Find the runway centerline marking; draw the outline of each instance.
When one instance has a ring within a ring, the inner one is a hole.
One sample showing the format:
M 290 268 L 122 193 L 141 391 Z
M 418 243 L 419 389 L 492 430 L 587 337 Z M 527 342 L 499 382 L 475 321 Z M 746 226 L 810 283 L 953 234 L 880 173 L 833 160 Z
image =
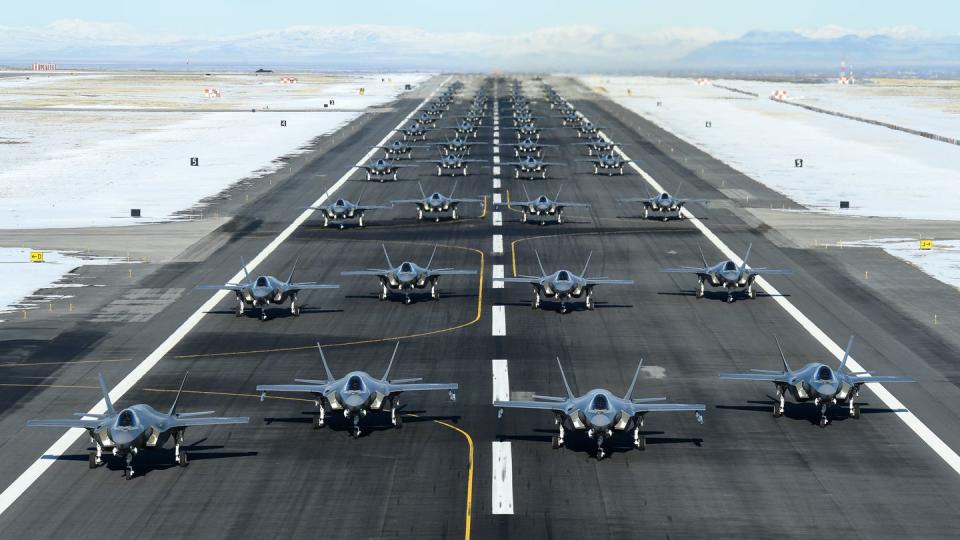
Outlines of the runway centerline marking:
M 924 442 L 958 474 L 960 474 L 960 456 L 941 439 L 884 386 L 878 383 L 867 383 L 866 386 Z M 839 361 L 843 358 L 845 350 L 830 338 L 827 334 L 775 288 L 763 276 L 757 276 L 756 283 L 782 308 L 834 357 Z M 681 211 L 698 230 L 720 251 L 730 260 L 739 265 L 743 264 L 742 259 L 732 250 L 710 229 L 687 208 L 683 207 Z M 653 188 L 659 192 L 665 192 L 664 188 L 648 173 L 633 161 L 626 163 L 632 168 Z M 847 360 L 847 365 L 852 372 L 869 372 L 851 356 Z M 619 146 L 614 146 L 614 150 L 625 160 L 631 159 Z M 600 130 L 597 134 L 607 140 L 613 140 Z
M 511 441 L 492 441 L 492 514 L 512 515 L 514 511 L 512 480 L 512 462 Z
M 503 221 L 502 212 L 496 211 L 498 212 L 493 212 L 492 218 L 493 220 L 493 225 L 498 227 L 503 225 Z
M 204 316 L 225 298 L 230 291 L 218 290 L 196 310 L 169 336 L 108 393 L 113 402 L 117 402 L 131 389 L 202 320 Z M 0 516 L 56 461 L 48 456 L 60 456 L 87 431 L 81 428 L 70 428 L 0 494 Z M 245 266 L 248 273 L 258 266 L 316 212 L 308 207 Z M 449 76 L 436 88 L 375 146 L 382 146 L 453 77 Z M 354 174 L 355 168 L 351 167 L 310 206 L 320 206 Z M 86 413 L 91 414 L 103 414 L 107 409 L 102 398 Z M 355 164 L 359 168 L 374 155 L 378 149 L 373 147 Z M 226 282 L 236 282 L 246 277 L 242 268 Z
M 504 288 L 504 282 L 496 280 L 504 278 L 504 265 L 493 265 L 492 284 L 492 288 Z
M 493 196 L 493 203 L 496 204 L 501 204 L 502 202 L 502 195 L 499 193 L 494 193 Z
M 493 184 L 493 189 L 500 189 L 501 187 L 501 180 L 498 176 L 497 177 L 493 178 L 492 186 Z
M 501 164 L 500 163 L 500 158 L 498 155 L 494 155 L 493 158 L 493 163 L 497 165 Z
M 492 254 L 503 254 L 503 236 L 499 234 L 495 234 L 492 238 Z
M 493 146 L 493 154 L 496 155 L 500 153 L 500 151 L 499 146 Z
M 501 401 L 507 401 L 510 399 L 509 386 L 508 360 L 504 359 L 492 359 L 492 371 L 493 391 L 492 402 Z
M 495 164 L 492 168 L 493 174 L 495 176 L 499 176 L 501 173 L 501 167 L 496 165 Z
M 501 305 L 492 306 L 492 336 L 506 336 L 505 306 Z

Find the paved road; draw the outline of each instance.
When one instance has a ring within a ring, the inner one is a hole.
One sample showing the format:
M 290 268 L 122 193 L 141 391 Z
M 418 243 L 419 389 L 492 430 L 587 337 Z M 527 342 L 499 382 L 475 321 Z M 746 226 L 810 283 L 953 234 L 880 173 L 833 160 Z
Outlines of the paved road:
M 531 194 L 564 186 L 563 199 L 592 203 L 590 210 L 569 211 L 563 225 L 520 224 L 518 214 L 504 210 L 502 227 L 494 227 L 490 210 L 469 206 L 459 222 L 417 223 L 411 208 L 370 213 L 366 229 L 324 229 L 316 218 L 301 227 L 257 269 L 281 275 L 301 255 L 300 278 L 342 284 L 338 291 L 314 291 L 298 319 L 276 310 L 269 321 L 234 316 L 230 300 L 217 305 L 120 403 L 168 404 L 185 370 L 191 371 L 181 408 L 252 416 L 252 425 L 189 431 L 191 466 L 171 468 L 172 451 L 153 455 L 142 475 L 124 482 L 120 470 L 88 470 L 86 441 L 78 442 L 0 517 L 5 535 L 90 537 L 108 534 L 127 536 L 461 537 L 466 531 L 468 504 L 473 537 L 769 537 L 773 536 L 952 537 L 960 523 L 960 477 L 871 393 L 863 392 L 864 416 L 859 421 L 840 418 L 821 430 L 813 406 L 788 406 L 785 418 L 771 418 L 771 387 L 716 379 L 719 371 L 778 367 L 775 333 L 793 364 L 826 358 L 827 353 L 768 296 L 727 304 L 721 294 L 695 300 L 692 279 L 656 272 L 661 267 L 696 263 L 698 242 L 711 259 L 721 257 L 689 222 L 641 220 L 639 210 L 615 204 L 615 198 L 644 193 L 640 176 L 596 177 L 575 160 L 574 134 L 558 130 L 544 136 L 565 145 L 555 158 L 568 162 L 547 181 L 523 181 Z M 40 318 L 0 327 L 5 357 L 36 365 L 3 368 L 0 383 L 12 384 L 0 399 L 1 485 L 9 485 L 61 432 L 22 428 L 26 418 L 59 417 L 88 409 L 97 401 L 96 371 L 116 383 L 210 296 L 189 290 L 196 284 L 223 282 L 290 223 L 297 208 L 317 197 L 420 102 L 413 96 L 393 104 L 394 111 L 365 118 L 366 128 L 325 149 L 298 173 L 242 208 L 233 221 L 193 245 L 191 261 L 157 265 L 133 283 L 119 284 L 113 300 L 81 318 Z M 778 247 L 763 230 L 745 223 L 735 203 L 693 209 L 735 251 L 754 243 L 751 263 L 796 270 L 773 283 L 836 342 L 857 335 L 855 355 L 870 371 L 916 376 L 919 383 L 889 388 L 952 448 L 960 448 L 956 349 L 867 289 L 835 272 L 822 251 Z M 567 450 L 551 450 L 552 417 L 534 412 L 509 411 L 499 420 L 492 406 L 491 359 L 507 359 L 511 393 L 562 393 L 553 357 L 559 354 L 576 391 L 597 387 L 625 391 L 641 354 L 646 360 L 637 395 L 708 404 L 704 426 L 687 414 L 650 415 L 646 424 L 647 450 L 640 453 L 618 439 L 611 457 L 597 463 L 590 442 L 572 438 Z M 439 395 L 406 395 L 404 429 L 389 429 L 387 419 L 368 415 L 369 433 L 355 441 L 338 421 L 320 432 L 310 428 L 311 401 L 257 398 L 255 385 L 319 377 L 323 371 L 313 345 L 324 342 L 335 375 L 358 368 L 380 373 L 397 337 L 403 338 L 393 374 L 462 385 L 456 404 Z M 560 79 L 556 86 L 616 140 L 632 143 L 627 152 L 665 186 L 683 183 L 688 196 L 723 201 L 726 197 L 684 163 L 711 159 L 676 142 L 676 152 L 665 153 L 658 147 L 671 137 L 639 118 Z M 493 264 L 535 273 L 534 248 L 547 267 L 579 270 L 592 249 L 591 274 L 637 279 L 636 287 L 597 289 L 596 311 L 530 310 L 527 287 L 491 288 Z M 442 299 L 378 302 L 372 279 L 340 277 L 340 271 L 382 265 L 381 242 L 396 260 L 425 261 L 436 244 L 438 264 L 482 270 L 482 279 L 457 276 L 441 283 Z M 337 193 L 378 203 L 417 194 L 416 178 L 429 190 L 450 188 L 453 182 L 425 167 L 395 183 L 367 184 L 358 173 Z M 493 514 L 493 442 L 511 443 L 513 515 Z M 458 194 L 522 193 L 521 182 L 504 177 L 501 190 L 492 190 L 492 167 L 459 181 Z M 178 291 L 176 304 L 149 309 L 135 300 L 139 291 Z M 505 306 L 506 336 L 491 337 L 491 308 Z M 492 234 L 504 235 L 505 254 L 491 254 Z M 483 79 L 464 77 L 467 98 Z M 492 159 L 490 148 L 474 154 Z

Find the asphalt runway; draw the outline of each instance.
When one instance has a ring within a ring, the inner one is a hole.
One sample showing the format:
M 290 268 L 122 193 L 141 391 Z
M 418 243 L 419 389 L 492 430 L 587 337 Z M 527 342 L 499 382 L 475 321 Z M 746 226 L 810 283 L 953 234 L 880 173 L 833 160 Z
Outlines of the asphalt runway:
M 813 405 L 788 405 L 784 418 L 771 417 L 773 386 L 718 380 L 718 372 L 779 368 L 776 334 L 793 366 L 830 357 L 770 296 L 727 303 L 719 291 L 696 300 L 693 276 L 658 273 L 661 267 L 697 264 L 699 243 L 709 260 L 723 258 L 689 221 L 642 219 L 642 208 L 618 204 L 615 199 L 644 195 L 644 180 L 635 173 L 612 177 L 591 175 L 572 130 L 548 130 L 542 140 L 564 146 L 548 158 L 566 162 L 545 180 L 516 181 L 503 169 L 501 189 L 492 189 L 494 153 L 486 146 L 472 152 L 492 164 L 459 181 L 458 194 L 519 198 L 525 185 L 531 196 L 563 187 L 562 200 L 591 203 L 590 209 L 569 209 L 562 224 L 519 223 L 519 214 L 502 207 L 503 226 L 494 226 L 491 204 L 465 206 L 460 221 L 418 222 L 411 206 L 368 213 L 368 228 L 325 228 L 315 215 L 256 270 L 284 277 L 299 256 L 298 279 L 341 284 L 338 290 L 309 292 L 299 318 L 275 307 L 266 321 L 234 315 L 232 298 L 221 302 L 119 402 L 168 406 L 185 371 L 190 371 L 180 409 L 251 416 L 251 425 L 189 429 L 187 438 L 190 466 L 174 468 L 171 448 L 145 456 L 134 479 L 125 482 L 120 465 L 88 470 L 88 440 L 76 443 L 0 516 L 4 537 L 320 537 L 481 538 L 728 537 L 955 537 L 960 523 L 960 477 L 871 392 L 862 392 L 863 418 L 852 421 L 835 412 L 832 425 L 820 430 Z M 177 300 L 141 322 L 31 321 L 0 326 L 5 357 L 27 365 L 2 369 L 0 485 L 9 486 L 63 431 L 23 428 L 28 418 L 56 418 L 87 410 L 98 400 L 97 371 L 115 385 L 211 296 L 194 285 L 222 282 L 238 271 L 240 256 L 250 259 L 415 107 L 443 76 L 364 120 L 366 128 L 323 150 L 297 174 L 246 205 L 235 218 L 190 248 L 207 257 L 161 265 L 131 286 L 140 290 L 182 290 Z M 960 448 L 958 379 L 950 372 L 958 351 L 857 283 L 838 275 L 818 251 L 781 248 L 739 216 L 737 204 L 695 173 L 694 163 L 712 159 L 676 140 L 672 153 L 660 149 L 672 136 L 563 78 L 549 81 L 615 140 L 627 143 L 626 152 L 666 187 L 683 183 L 683 195 L 715 201 L 692 211 L 729 246 L 741 253 L 753 242 L 752 265 L 794 269 L 794 275 L 770 278 L 773 284 L 837 343 L 855 334 L 854 356 L 873 373 L 916 376 L 918 383 L 887 387 L 951 448 Z M 547 413 L 508 410 L 499 420 L 492 404 L 492 359 L 507 359 L 511 395 L 564 393 L 554 357 L 559 355 L 575 392 L 602 387 L 625 392 L 641 355 L 645 366 L 635 394 L 708 405 L 703 426 L 688 413 L 650 413 L 645 426 L 647 451 L 632 450 L 628 436 L 613 441 L 611 456 L 598 463 L 592 443 L 573 434 L 566 449 L 552 450 L 553 418 Z M 343 421 L 312 430 L 310 399 L 259 399 L 254 386 L 323 376 L 315 344 L 322 343 L 335 376 L 358 368 L 380 376 L 397 338 L 402 342 L 391 375 L 461 384 L 456 403 L 443 392 L 404 395 L 404 428 L 392 429 L 386 416 L 368 415 L 364 436 L 354 441 Z M 637 280 L 634 286 L 596 288 L 597 310 L 530 310 L 531 290 L 523 284 L 492 288 L 494 264 L 519 273 L 537 273 L 535 249 L 549 272 L 562 267 L 578 273 L 592 250 L 590 274 Z M 339 276 L 341 271 L 383 266 L 382 243 L 396 265 L 403 258 L 423 265 L 437 245 L 436 265 L 478 270 L 478 275 L 444 278 L 439 302 L 422 295 L 406 306 L 400 297 L 378 302 L 375 278 Z M 416 195 L 418 179 L 427 191 L 450 189 L 454 183 L 426 165 L 393 182 L 367 183 L 358 172 L 336 194 L 376 204 Z M 494 514 L 493 443 L 511 444 L 513 514 Z M 485 79 L 460 75 L 466 86 L 439 125 L 448 125 Z M 491 307 L 504 305 L 506 336 L 491 336 Z M 543 102 L 534 105 L 545 126 L 560 126 Z M 503 234 L 504 253 L 491 252 L 493 234 Z M 507 81 L 497 81 L 500 106 L 506 107 Z M 539 97 L 539 82 L 525 80 L 527 94 Z M 742 186 L 777 198 L 741 177 Z M 512 159 L 512 149 L 501 146 L 500 159 Z M 490 142 L 492 130 L 484 129 L 477 140 Z M 503 146 L 514 136 L 502 130 Z

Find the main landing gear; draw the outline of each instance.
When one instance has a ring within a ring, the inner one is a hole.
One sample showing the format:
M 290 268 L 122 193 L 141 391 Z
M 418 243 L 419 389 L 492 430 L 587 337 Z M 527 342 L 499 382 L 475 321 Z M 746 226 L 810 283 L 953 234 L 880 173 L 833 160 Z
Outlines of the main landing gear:
M 558 449 L 564 446 L 565 442 L 565 430 L 562 422 L 560 418 L 556 418 L 555 422 L 559 427 L 558 435 L 552 436 L 552 445 L 553 449 Z
M 104 463 L 102 455 L 102 447 L 99 443 L 94 440 L 95 447 L 96 447 L 95 451 L 89 453 L 89 467 L 92 469 L 96 468 Z
M 184 435 L 182 430 L 175 435 L 175 442 L 174 455 L 176 464 L 181 467 L 186 467 L 188 463 L 188 457 L 186 452 L 181 450 L 180 448 L 183 443 Z
M 773 406 L 773 416 L 776 418 L 783 416 L 785 409 L 785 401 L 783 391 L 782 389 L 778 388 L 777 393 L 777 399 Z
M 588 292 L 585 299 L 585 306 L 587 310 L 591 310 L 591 311 L 595 309 L 595 303 L 592 298 L 592 293 Z
M 389 293 L 388 288 L 386 284 L 382 284 L 382 287 L 379 295 L 378 296 L 379 301 L 383 301 L 387 300 Z
M 645 436 L 640 434 L 640 430 L 641 424 L 637 424 L 634 430 L 634 437 L 633 444 L 635 448 L 641 451 L 645 451 Z
M 313 418 L 313 428 L 316 430 L 322 429 L 326 425 L 325 416 L 326 412 L 324 406 L 320 405 L 318 414 L 315 414 Z
M 132 452 L 128 452 L 126 455 L 126 466 L 124 470 L 124 478 L 129 481 L 134 475 L 134 470 L 132 466 L 133 457 L 134 457 Z
M 535 310 L 540 308 L 541 301 L 541 297 L 539 291 L 535 291 L 535 296 L 533 301 L 531 307 Z
M 829 422 L 827 415 L 827 407 L 828 403 L 826 401 L 822 401 L 818 398 L 816 402 L 820 409 L 820 417 L 819 426 L 824 429 Z
M 696 295 L 696 298 L 701 298 L 704 296 L 705 292 L 705 284 L 703 280 L 700 280 L 697 287 L 695 295 Z
M 297 300 L 296 296 L 291 297 L 291 302 L 290 311 L 292 316 L 297 317 L 301 314 L 301 307 L 297 305 Z
M 237 306 L 235 314 L 236 317 L 242 317 L 244 314 L 245 309 L 245 305 L 242 299 L 238 297 Z
M 391 415 L 391 423 L 394 428 L 399 429 L 402 427 L 402 419 L 398 413 L 399 404 L 399 400 L 391 400 L 391 405 L 390 409 Z

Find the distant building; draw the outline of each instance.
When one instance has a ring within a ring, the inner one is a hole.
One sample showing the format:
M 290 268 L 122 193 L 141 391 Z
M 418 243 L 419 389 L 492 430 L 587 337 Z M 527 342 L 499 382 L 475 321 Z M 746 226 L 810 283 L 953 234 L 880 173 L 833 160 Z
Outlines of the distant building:
M 35 63 L 31 65 L 33 71 L 53 71 L 57 69 L 56 64 Z

